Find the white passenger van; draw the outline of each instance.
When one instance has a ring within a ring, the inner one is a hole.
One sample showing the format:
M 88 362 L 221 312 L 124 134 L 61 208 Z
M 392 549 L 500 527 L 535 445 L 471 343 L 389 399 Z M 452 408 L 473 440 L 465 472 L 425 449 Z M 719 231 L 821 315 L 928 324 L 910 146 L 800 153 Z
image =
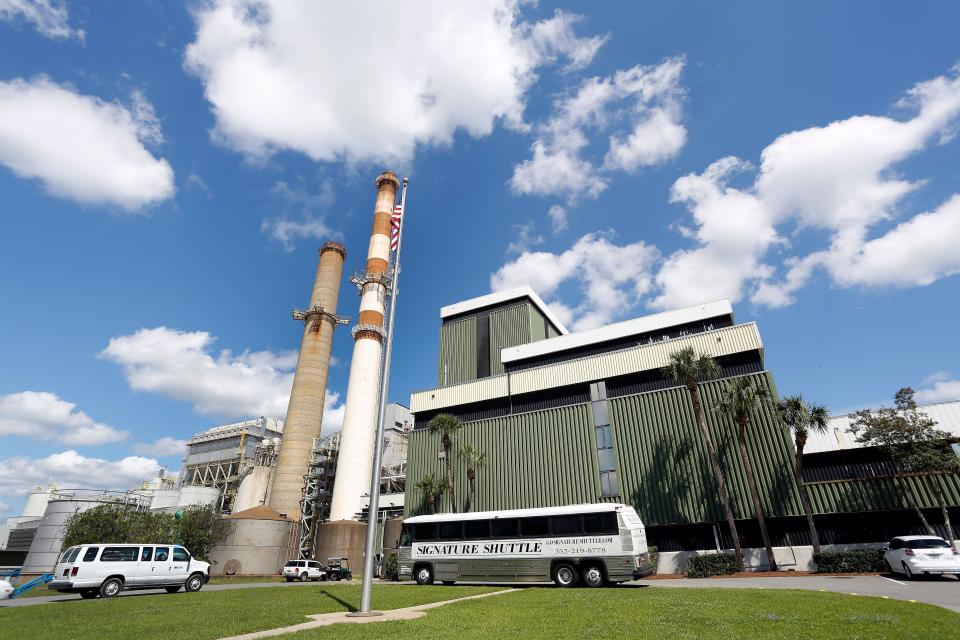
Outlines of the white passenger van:
M 639 578 L 653 574 L 643 523 L 633 508 L 623 504 L 589 504 L 545 508 L 420 516 L 408 518 L 403 524 L 398 552 L 400 579 L 415 579 L 418 584 L 432 584 L 436 579 L 448 585 L 458 581 L 481 582 L 544 582 L 552 580 L 560 587 L 571 587 L 581 583 L 592 588 Z
M 123 590 L 164 588 L 169 593 L 174 593 L 183 588 L 189 592 L 199 591 L 209 579 L 210 564 L 193 558 L 183 546 L 168 544 L 113 544 L 99 543 L 74 546 L 64 551 L 54 571 L 54 579 L 47 587 L 65 593 L 79 593 L 83 598 L 112 597 L 117 595 Z

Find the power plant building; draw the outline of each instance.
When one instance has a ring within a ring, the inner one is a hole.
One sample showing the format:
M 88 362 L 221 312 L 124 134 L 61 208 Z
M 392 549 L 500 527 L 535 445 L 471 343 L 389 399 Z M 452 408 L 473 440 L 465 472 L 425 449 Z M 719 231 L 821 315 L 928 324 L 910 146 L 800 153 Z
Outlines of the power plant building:
M 738 529 L 745 548 L 762 546 L 737 448 L 734 424 L 714 411 L 721 389 L 732 378 L 747 377 L 777 393 L 773 374 L 766 368 L 764 345 L 756 322 L 737 323 L 728 299 L 655 314 L 569 334 L 533 290 L 523 287 L 443 307 L 441 319 L 437 385 L 411 395 L 414 429 L 409 438 L 405 515 L 427 513 L 427 501 L 415 484 L 426 474 L 444 478 L 441 439 L 426 430 L 430 419 L 443 412 L 460 416 L 466 426 L 453 437 L 455 449 L 469 443 L 487 455 L 486 465 L 476 473 L 476 510 L 493 510 L 621 501 L 634 506 L 648 527 L 648 539 L 662 551 L 712 550 L 731 546 L 724 515 L 687 389 L 664 374 L 670 354 L 687 346 L 714 357 L 722 369 L 718 378 L 700 384 L 706 419 L 727 475 Z M 872 478 L 869 464 L 845 472 L 838 463 L 827 478 L 804 472 L 823 544 L 885 541 L 912 528 L 915 518 L 894 483 L 906 481 L 921 489 L 919 478 Z M 793 475 L 794 447 L 792 435 L 776 422 L 770 410 L 760 409 L 751 416 L 747 443 L 775 547 L 809 546 L 807 527 Z M 465 508 L 468 486 L 463 461 L 454 459 L 456 511 Z M 960 521 L 960 476 L 942 478 L 956 521 Z M 919 491 L 931 522 L 941 522 L 931 491 Z M 837 455 L 825 448 L 806 456 L 809 469 L 818 469 L 818 456 Z

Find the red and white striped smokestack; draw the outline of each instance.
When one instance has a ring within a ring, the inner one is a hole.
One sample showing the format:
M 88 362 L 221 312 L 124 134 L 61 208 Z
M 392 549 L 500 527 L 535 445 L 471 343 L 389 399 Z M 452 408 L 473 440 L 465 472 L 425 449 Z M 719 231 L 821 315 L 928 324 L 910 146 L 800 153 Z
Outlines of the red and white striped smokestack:
M 330 521 L 352 520 L 362 509 L 362 497 L 369 489 L 378 411 L 378 393 L 383 341 L 390 252 L 391 218 L 400 182 L 393 172 L 385 171 L 376 179 L 377 195 L 373 223 L 364 276 L 356 281 L 360 290 L 361 299 L 358 323 L 353 329 L 355 344 L 352 358 L 330 515 Z

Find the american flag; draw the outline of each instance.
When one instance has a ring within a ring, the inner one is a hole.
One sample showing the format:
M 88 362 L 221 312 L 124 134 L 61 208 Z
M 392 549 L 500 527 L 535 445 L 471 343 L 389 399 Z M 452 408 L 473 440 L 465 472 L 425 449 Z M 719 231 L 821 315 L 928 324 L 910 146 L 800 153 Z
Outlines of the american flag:
M 394 209 L 391 220 L 391 251 L 396 251 L 398 247 L 400 228 L 402 223 L 403 205 L 401 204 L 397 204 Z

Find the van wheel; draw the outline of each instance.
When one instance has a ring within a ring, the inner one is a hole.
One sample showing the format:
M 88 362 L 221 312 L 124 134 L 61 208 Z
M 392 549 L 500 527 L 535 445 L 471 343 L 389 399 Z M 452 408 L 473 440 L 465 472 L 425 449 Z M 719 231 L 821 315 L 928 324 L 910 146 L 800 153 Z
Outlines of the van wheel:
M 574 567 L 568 563 L 560 563 L 554 566 L 553 575 L 553 580 L 558 587 L 567 588 L 575 586 L 578 580 L 578 576 Z
M 196 573 L 191 575 L 188 579 L 185 584 L 185 588 L 187 592 L 196 592 L 200 591 L 204 582 L 203 577 L 200 573 Z
M 590 565 L 582 569 L 581 576 L 584 584 L 588 587 L 594 588 L 603 586 L 605 581 L 601 568 L 595 565 Z
M 98 591 L 95 589 L 86 589 L 80 592 L 81 598 L 86 599 L 95 599 L 98 595 Z
M 306 582 L 310 579 L 309 578 L 308 574 L 305 572 L 300 574 L 299 579 L 300 582 Z
M 177 585 L 179 586 L 171 586 L 165 587 L 165 591 L 168 593 L 176 593 L 180 590 L 181 586 Z
M 428 565 L 423 565 L 418 568 L 415 573 L 415 578 L 418 585 L 429 585 L 434 582 L 434 578 L 432 570 Z
M 108 598 L 117 596 L 121 591 L 123 587 L 123 581 L 119 578 L 114 577 L 106 580 L 102 583 L 99 589 L 99 595 L 103 598 Z

